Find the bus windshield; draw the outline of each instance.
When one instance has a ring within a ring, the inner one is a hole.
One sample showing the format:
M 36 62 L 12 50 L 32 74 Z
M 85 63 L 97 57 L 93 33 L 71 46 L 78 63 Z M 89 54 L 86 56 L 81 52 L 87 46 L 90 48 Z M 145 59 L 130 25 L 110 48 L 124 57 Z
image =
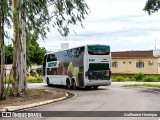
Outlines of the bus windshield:
M 93 55 L 109 55 L 110 53 L 110 47 L 108 46 L 96 45 L 98 46 L 95 45 L 93 46 L 88 46 L 88 54 Z

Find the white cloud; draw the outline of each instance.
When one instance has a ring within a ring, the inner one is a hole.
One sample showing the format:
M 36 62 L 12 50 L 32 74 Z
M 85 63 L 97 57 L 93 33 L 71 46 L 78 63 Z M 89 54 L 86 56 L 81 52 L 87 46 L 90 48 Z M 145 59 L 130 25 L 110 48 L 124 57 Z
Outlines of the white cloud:
M 157 46 L 160 46 L 160 33 L 159 35 L 160 27 L 160 17 L 159 13 L 156 13 L 151 16 L 148 15 L 143 9 L 146 2 L 146 0 L 86 0 L 87 3 L 91 10 L 91 14 L 90 15 L 86 17 L 86 19 L 83 23 L 85 27 L 85 29 L 81 28 L 80 26 L 76 26 L 72 27 L 70 35 L 66 38 L 63 38 L 57 31 L 53 29 L 51 31 L 53 32 L 48 33 L 47 40 L 46 39 L 44 43 L 42 40 L 39 40 L 40 46 L 46 47 L 46 49 L 55 51 L 59 49 L 60 49 L 60 43 L 64 42 L 68 42 L 70 45 L 70 47 L 73 47 L 85 44 L 103 44 L 103 43 L 111 45 L 111 47 L 113 51 L 120 50 L 147 50 L 154 49 L 155 44 L 154 40 L 156 37 L 157 41 Z M 76 31 L 77 35 L 72 31 L 72 30 Z

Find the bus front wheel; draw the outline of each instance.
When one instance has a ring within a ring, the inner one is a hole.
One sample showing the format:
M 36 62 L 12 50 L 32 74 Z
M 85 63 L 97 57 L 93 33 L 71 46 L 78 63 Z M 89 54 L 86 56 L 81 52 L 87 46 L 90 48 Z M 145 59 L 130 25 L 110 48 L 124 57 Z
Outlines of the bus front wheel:
M 47 80 L 47 84 L 50 88 L 51 85 L 48 77 L 47 79 L 46 82 Z

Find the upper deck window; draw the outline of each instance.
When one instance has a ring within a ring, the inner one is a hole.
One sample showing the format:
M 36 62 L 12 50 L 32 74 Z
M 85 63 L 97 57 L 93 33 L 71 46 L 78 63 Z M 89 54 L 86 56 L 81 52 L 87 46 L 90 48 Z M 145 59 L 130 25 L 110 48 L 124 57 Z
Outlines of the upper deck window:
M 57 61 L 57 59 L 55 55 L 56 54 L 48 54 L 47 58 L 47 62 L 53 61 Z
M 109 55 L 110 53 L 110 47 L 109 46 L 97 45 L 98 46 L 95 45 L 93 46 L 88 46 L 88 54 L 93 55 Z

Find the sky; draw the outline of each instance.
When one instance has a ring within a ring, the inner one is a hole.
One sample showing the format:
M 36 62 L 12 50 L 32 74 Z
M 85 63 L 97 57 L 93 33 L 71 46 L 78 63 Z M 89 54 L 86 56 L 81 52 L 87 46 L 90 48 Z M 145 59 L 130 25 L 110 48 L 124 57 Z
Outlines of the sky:
M 86 0 L 86 2 L 89 7 L 91 12 L 86 18 L 83 22 L 84 27 L 83 29 L 80 25 L 72 27 L 70 31 L 71 31 L 68 37 L 63 37 L 53 28 L 51 28 L 51 32 L 47 34 L 47 39 L 44 41 L 40 39 L 38 41 L 41 47 L 45 47 L 47 50 L 52 51 L 57 51 L 61 49 L 61 43 L 69 43 L 69 48 L 75 47 L 87 44 L 101 44 L 110 45 L 111 47 L 111 51 L 117 51 L 140 50 L 152 50 L 156 49 L 160 49 L 160 12 L 155 13 L 150 16 L 143 9 L 147 0 Z M 72 31 L 76 31 L 76 34 Z

